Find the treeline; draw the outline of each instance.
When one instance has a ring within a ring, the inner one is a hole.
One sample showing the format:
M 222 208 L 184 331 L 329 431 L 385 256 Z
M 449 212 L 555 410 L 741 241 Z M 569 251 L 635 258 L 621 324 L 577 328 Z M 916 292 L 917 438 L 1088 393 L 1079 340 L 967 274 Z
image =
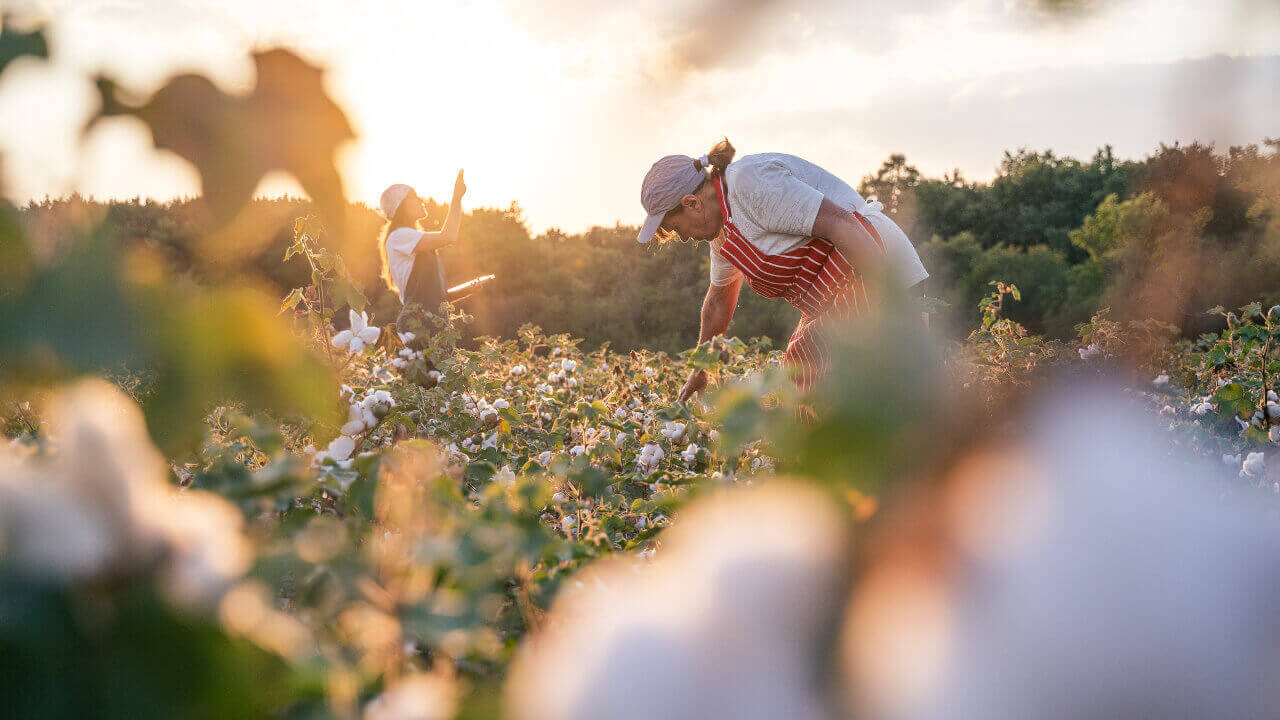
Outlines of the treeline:
M 1157 316 L 1194 332 L 1208 321 L 1199 311 L 1213 305 L 1280 299 L 1280 141 L 1216 152 L 1203 144 L 1164 146 L 1143 161 L 1119 160 L 1105 147 L 1086 162 L 1045 152 L 1007 153 L 991 183 L 968 182 L 957 174 L 926 179 L 901 156 L 893 156 L 859 184 L 861 193 L 879 197 L 917 245 L 931 274 L 924 291 L 948 303 L 956 328 L 971 325 L 976 304 L 994 278 L 1017 283 L 1024 294 L 1012 315 L 1033 330 L 1064 337 L 1101 305 L 1110 305 L 1119 317 Z M 596 228 L 573 235 L 554 230 L 531 236 L 517 204 L 505 209 L 477 209 L 465 215 L 461 242 L 442 253 L 451 284 L 491 272 L 498 276 L 485 292 L 466 301 L 465 308 L 476 316 L 474 333 L 509 336 L 525 321 L 585 338 L 589 346 L 610 342 L 615 349 L 650 347 L 676 352 L 695 343 L 708 270 L 706 246 L 638 246 L 633 227 Z M 308 269 L 301 260 L 280 261 L 292 237 L 294 218 L 310 213 L 309 203 L 296 199 L 256 199 L 211 250 L 200 200 L 95 202 L 73 197 L 30 204 L 20 212 L 30 235 L 44 252 L 55 253 L 71 228 L 97 225 L 120 241 L 165 258 L 176 282 L 258 278 L 283 293 L 307 281 Z M 365 205 L 351 205 L 346 260 L 364 286 L 379 322 L 394 318 L 398 301 L 378 281 L 375 242 L 382 221 Z M 746 337 L 764 334 L 784 343 L 797 319 L 794 310 L 745 291 L 731 333 Z M 431 205 L 432 220 L 442 221 L 444 207 Z

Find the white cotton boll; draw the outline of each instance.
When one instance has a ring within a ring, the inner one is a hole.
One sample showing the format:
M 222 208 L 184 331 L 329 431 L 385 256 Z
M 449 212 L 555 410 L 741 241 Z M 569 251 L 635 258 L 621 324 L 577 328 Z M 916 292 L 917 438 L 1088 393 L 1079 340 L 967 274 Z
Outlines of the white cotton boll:
M 1218 388 L 1224 387 L 1229 384 L 1230 381 L 1224 378 L 1218 378 L 1216 382 Z
M 538 463 L 544 467 L 548 467 L 550 465 L 553 455 L 550 451 L 542 451 L 536 458 Z
M 683 462 L 687 465 L 693 465 L 696 461 L 699 448 L 696 444 L 691 443 L 681 454 Z
M 1267 390 L 1267 398 L 1269 402 L 1280 402 L 1280 398 L 1274 390 Z
M 354 335 L 350 330 L 343 330 L 334 335 L 332 339 L 332 345 L 341 349 L 347 349 L 350 345 Z
M 561 361 L 561 370 L 567 373 L 570 373 L 576 370 L 577 362 L 574 360 L 566 358 Z
M 358 405 L 351 405 L 349 408 L 348 422 L 341 427 L 340 432 L 343 435 L 355 435 L 363 432 L 366 428 L 366 424 L 363 416 L 364 410 Z
M 615 446 L 621 449 L 630 438 L 629 434 L 623 432 L 619 432 L 615 437 L 613 441 Z
M 651 378 L 655 376 L 656 372 L 654 368 L 650 367 L 646 367 L 643 374 L 647 378 Z
M 340 398 L 349 401 L 353 400 L 355 395 L 354 391 L 348 384 L 342 384 L 340 387 Z
M 1241 474 L 1250 477 L 1256 477 L 1262 474 L 1265 468 L 1265 454 L 1258 452 L 1249 452 L 1242 464 Z
M 1093 343 L 1084 348 L 1079 349 L 1079 355 L 1081 359 L 1089 359 L 1098 355 L 1102 352 L 1100 347 L 1095 343 Z
M 614 410 L 613 416 L 618 419 L 621 419 L 626 417 L 627 412 L 623 407 L 619 407 Z
M 526 366 L 522 364 L 517 364 L 510 369 L 510 374 L 514 376 L 521 376 L 526 374 L 527 370 Z
M 499 415 L 497 411 L 491 408 L 481 411 L 479 417 L 482 422 L 487 423 L 496 423 L 499 419 Z
M 1213 405 L 1207 401 L 1202 401 L 1192 407 L 1192 412 L 1199 416 L 1203 416 L 1213 411 Z
M 709 431 L 708 436 L 711 442 L 716 442 L 720 439 L 720 434 L 717 430 L 713 429 Z
M 517 476 L 510 466 L 504 465 L 493 477 L 493 481 L 506 484 L 509 484 L 515 481 Z
M 498 399 L 493 403 L 493 407 L 498 410 L 503 410 L 509 408 L 509 403 L 504 399 Z
M 443 374 L 436 370 L 432 370 L 427 373 L 427 376 L 436 382 L 440 382 L 443 378 Z
M 365 343 L 360 337 L 352 337 L 347 347 L 352 354 L 361 354 L 365 348 Z
M 560 522 L 561 527 L 568 533 L 570 533 L 576 524 L 575 518 L 571 516 L 563 517 Z
M 576 445 L 571 448 L 570 453 L 571 455 L 576 456 L 584 454 L 586 449 L 583 445 Z
M 355 448 L 355 441 L 349 436 L 345 435 L 341 435 L 329 443 L 326 451 L 329 457 L 339 462 L 349 459 Z
M 1280 535 L 1254 497 L 1221 493 L 1217 468 L 1170 446 L 1158 423 L 1110 387 L 1084 390 L 1076 386 L 1028 405 L 1055 408 L 1053 414 L 1032 414 L 1020 425 L 1025 431 L 958 466 L 946 523 L 953 528 L 943 556 L 922 564 L 884 559 L 865 567 L 841 644 L 851 679 L 851 716 L 920 720 L 1143 718 L 1278 717 L 1274 672 L 1280 629 L 1275 624 L 1274 598 L 1280 582 Z
M 406 360 L 398 358 L 395 358 L 390 361 L 391 365 L 396 368 L 402 370 L 406 368 L 408 364 Z
M 552 499 L 553 502 L 559 504 L 566 502 L 567 498 L 562 492 L 557 492 L 553 494 Z
M 407 344 L 411 342 L 416 339 L 416 334 L 412 332 L 397 332 L 398 336 L 400 340 L 403 344 Z
M 702 720 L 707 718 L 815 720 L 831 717 L 823 690 L 828 681 L 824 649 L 841 600 L 847 538 L 842 517 L 816 489 L 778 485 L 765 488 L 718 492 L 690 505 L 663 537 L 663 555 L 638 566 L 631 558 L 617 557 L 593 563 L 562 588 L 539 631 L 528 636 L 517 653 L 505 688 L 512 720 L 649 720 Z
M 1280 442 L 1280 425 L 1274 425 L 1269 428 L 1268 433 L 1268 437 L 1269 441 L 1275 443 Z
M 1157 387 L 1163 387 L 1169 385 L 1170 377 L 1166 374 L 1160 374 L 1153 379 L 1152 384 Z
M 578 384 L 576 378 L 569 378 L 566 382 L 567 386 L 571 388 L 576 388 Z
M 682 423 L 670 421 L 664 425 L 664 428 L 660 431 L 663 436 L 671 440 L 678 440 L 683 434 L 686 426 Z
M 1238 417 L 1234 416 L 1233 415 L 1233 419 L 1237 422 L 1240 427 L 1242 434 L 1249 427 L 1250 423 L 1245 421 Z
M 1227 465 L 1232 466 L 1241 464 L 1243 455 L 1239 454 L 1232 455 L 1228 454 L 1222 454 L 1222 462 Z
M 83 580 L 113 569 L 125 576 L 157 562 L 160 583 L 172 601 L 188 607 L 207 607 L 230 579 L 247 571 L 250 550 L 241 532 L 242 517 L 236 508 L 212 493 L 174 488 L 169 481 L 167 463 L 151 443 L 137 405 L 116 388 L 100 380 L 86 380 L 58 392 L 49 409 L 49 435 L 60 450 L 53 456 L 22 459 L 6 446 L 0 446 L 0 526 L 3 530 L 3 561 L 13 571 L 61 581 Z
M 449 720 L 454 717 L 458 702 L 459 691 L 453 681 L 442 675 L 417 673 L 395 681 L 382 693 L 367 704 L 363 712 L 363 720 Z

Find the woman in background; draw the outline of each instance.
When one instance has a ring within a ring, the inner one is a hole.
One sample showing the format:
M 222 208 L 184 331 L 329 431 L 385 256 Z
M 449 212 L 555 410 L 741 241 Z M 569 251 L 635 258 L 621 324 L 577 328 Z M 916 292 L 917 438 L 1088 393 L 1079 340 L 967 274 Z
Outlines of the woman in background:
M 466 190 L 463 171 L 459 169 L 445 222 L 439 231 L 422 231 L 418 225 L 427 215 L 423 201 L 409 185 L 392 184 L 380 196 L 380 212 L 387 222 L 379 238 L 379 251 L 381 259 L 381 276 L 388 288 L 396 292 L 402 303 L 402 309 L 396 325 L 401 327 L 406 311 L 417 304 L 428 313 L 438 313 L 440 305 L 446 300 L 448 287 L 438 251 L 457 241 L 461 217 L 461 200 Z
M 868 203 L 851 186 L 820 167 L 794 155 L 769 153 L 746 156 L 734 163 L 735 149 L 726 139 L 700 159 L 679 155 L 666 156 L 653 165 L 643 181 L 641 199 L 648 216 L 637 240 L 643 244 L 655 236 L 669 240 L 689 238 L 710 243 L 710 284 L 701 312 L 700 344 L 726 332 L 735 311 L 742 281 L 766 299 L 783 299 L 803 314 L 786 350 L 785 360 L 796 369 L 798 386 L 807 392 L 824 372 L 829 360 L 824 328 L 832 321 L 859 315 L 876 301 L 863 279 L 884 279 L 908 288 L 929 277 L 912 244 L 900 228 L 882 212 L 880 203 Z M 678 396 L 684 401 L 707 385 L 706 371 L 694 370 Z

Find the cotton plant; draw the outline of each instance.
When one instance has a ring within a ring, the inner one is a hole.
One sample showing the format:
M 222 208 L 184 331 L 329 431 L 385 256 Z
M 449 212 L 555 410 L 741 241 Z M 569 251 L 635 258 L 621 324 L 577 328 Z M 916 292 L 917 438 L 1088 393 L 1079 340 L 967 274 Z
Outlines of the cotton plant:
M 350 328 L 339 332 L 332 338 L 332 344 L 353 354 L 361 354 L 365 348 L 377 342 L 381 331 L 379 327 L 369 325 L 367 313 L 363 311 L 357 314 L 353 308 L 349 312 Z
M 679 440 L 684 434 L 686 427 L 684 423 L 672 421 L 668 421 L 661 431 L 661 435 L 666 438 L 673 441 Z

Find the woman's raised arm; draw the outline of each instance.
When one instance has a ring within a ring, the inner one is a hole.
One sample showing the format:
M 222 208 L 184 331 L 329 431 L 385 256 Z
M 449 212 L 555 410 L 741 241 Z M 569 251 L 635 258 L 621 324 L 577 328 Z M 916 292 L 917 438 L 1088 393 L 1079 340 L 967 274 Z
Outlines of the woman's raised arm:
M 415 253 L 438 250 L 451 244 L 457 240 L 461 217 L 461 200 L 467 188 L 464 182 L 463 170 L 459 170 L 455 183 L 451 203 L 444 223 L 440 231 L 425 232 L 415 249 Z

